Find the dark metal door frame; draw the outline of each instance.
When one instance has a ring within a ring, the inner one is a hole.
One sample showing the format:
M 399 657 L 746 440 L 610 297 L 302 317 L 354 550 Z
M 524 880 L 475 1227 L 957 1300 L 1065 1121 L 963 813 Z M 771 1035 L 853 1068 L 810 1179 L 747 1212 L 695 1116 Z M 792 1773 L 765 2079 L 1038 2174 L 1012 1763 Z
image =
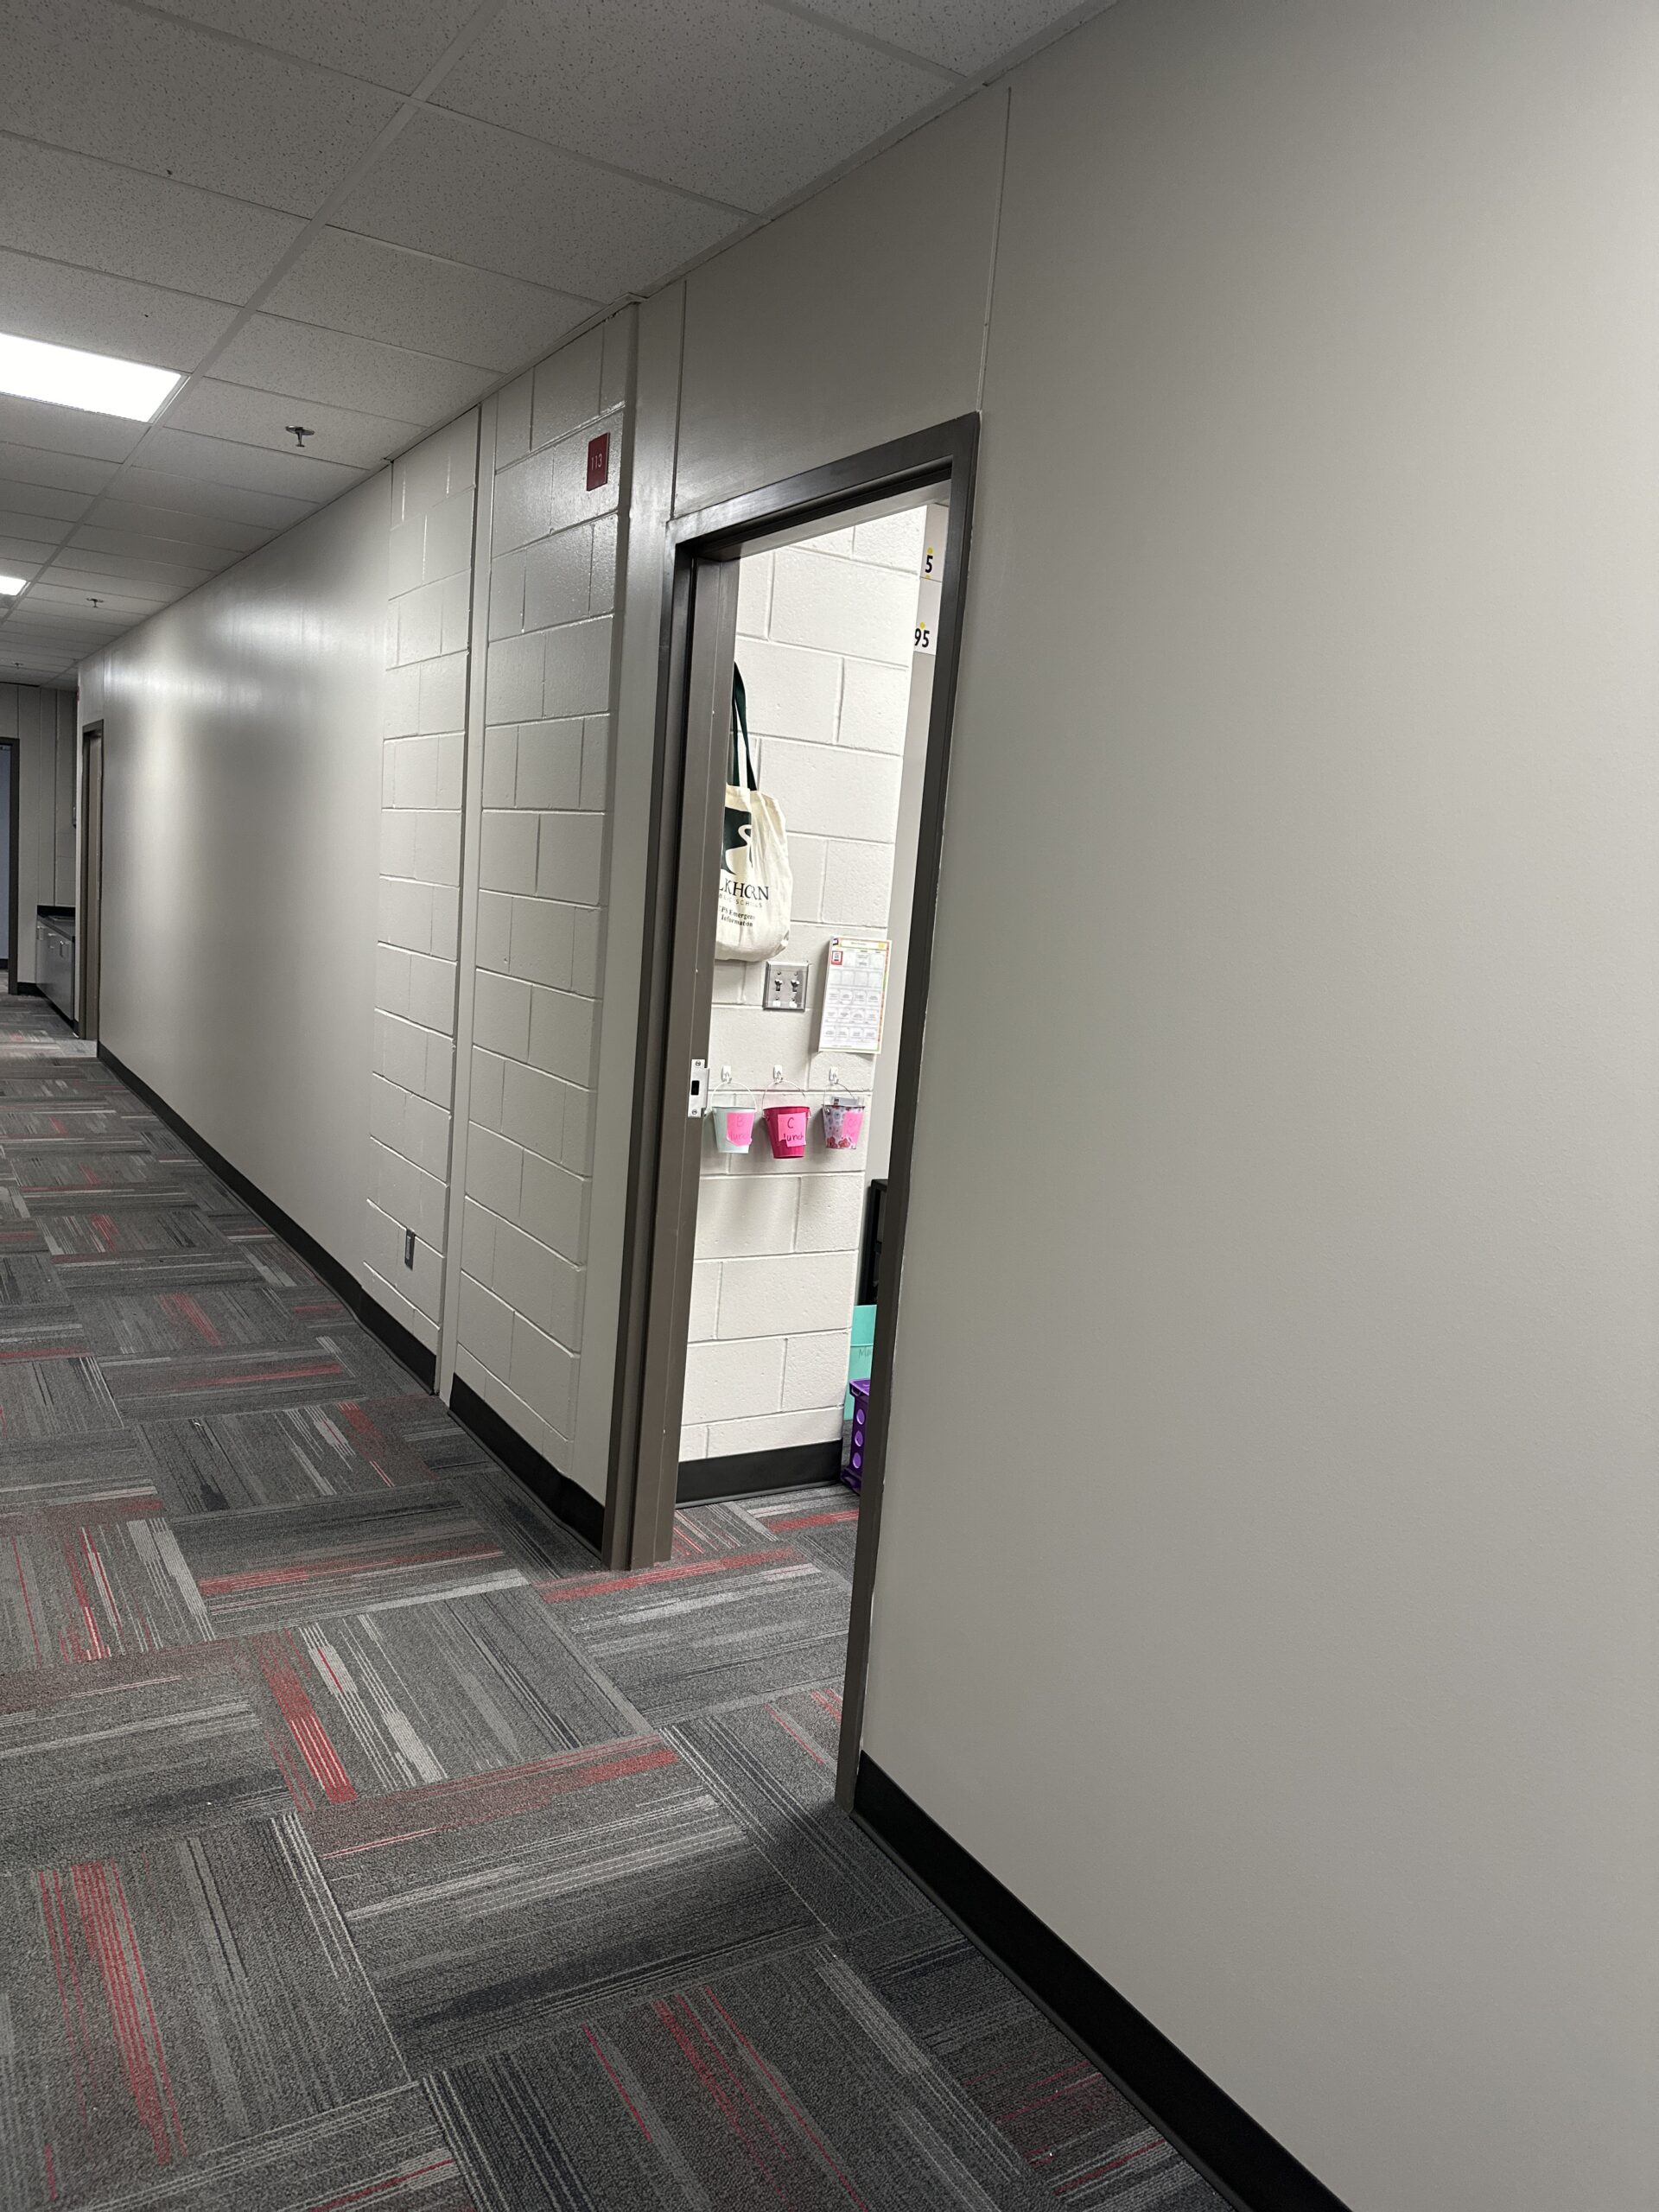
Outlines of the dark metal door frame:
M 17 993 L 20 952 L 18 936 L 20 923 L 19 903 L 21 765 L 21 741 L 15 738 L 3 741 L 7 759 L 5 769 L 9 792 L 8 868 L 9 954 L 5 963 L 8 993 Z
M 838 1793 L 849 1803 L 860 1734 L 922 1045 L 930 974 L 969 546 L 979 421 L 969 415 L 679 518 L 671 527 L 651 822 L 652 889 L 647 916 L 604 1556 L 614 1568 L 645 1567 L 666 1559 L 672 1538 L 702 1141 L 701 1122 L 686 1113 L 690 1061 L 707 1057 L 712 1002 L 716 870 L 735 632 L 738 559 L 881 499 L 943 486 L 951 511 L 943 575 L 899 1042 L 883 1262 L 872 1373 L 872 1406 L 856 1553 Z
M 81 731 L 79 877 L 76 925 L 77 967 L 75 983 L 76 1029 L 81 1037 L 95 1039 L 99 1033 L 101 987 L 101 919 L 103 865 L 104 721 L 100 720 L 86 726 Z

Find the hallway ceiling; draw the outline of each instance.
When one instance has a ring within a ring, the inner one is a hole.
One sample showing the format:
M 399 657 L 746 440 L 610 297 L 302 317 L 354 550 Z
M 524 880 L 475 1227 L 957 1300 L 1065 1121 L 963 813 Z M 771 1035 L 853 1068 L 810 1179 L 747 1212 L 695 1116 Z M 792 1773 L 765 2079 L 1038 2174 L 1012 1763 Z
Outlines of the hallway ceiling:
M 1104 6 L 1031 0 L 0 0 L 0 330 L 188 372 L 152 425 L 0 396 L 0 570 L 30 579 L 0 618 L 0 680 L 65 683 L 84 656 L 330 499 L 607 308 L 658 286 Z

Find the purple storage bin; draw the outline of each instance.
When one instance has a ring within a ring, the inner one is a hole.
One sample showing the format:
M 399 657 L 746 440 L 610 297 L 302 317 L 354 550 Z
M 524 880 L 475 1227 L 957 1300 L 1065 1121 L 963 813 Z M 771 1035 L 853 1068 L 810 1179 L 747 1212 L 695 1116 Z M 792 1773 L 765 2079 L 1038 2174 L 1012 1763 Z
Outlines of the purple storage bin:
M 870 1385 L 868 1379 L 855 1379 L 849 1385 L 853 1402 L 853 1414 L 846 1460 L 842 1469 L 842 1481 L 855 1492 L 861 1491 L 864 1459 L 868 1426 Z

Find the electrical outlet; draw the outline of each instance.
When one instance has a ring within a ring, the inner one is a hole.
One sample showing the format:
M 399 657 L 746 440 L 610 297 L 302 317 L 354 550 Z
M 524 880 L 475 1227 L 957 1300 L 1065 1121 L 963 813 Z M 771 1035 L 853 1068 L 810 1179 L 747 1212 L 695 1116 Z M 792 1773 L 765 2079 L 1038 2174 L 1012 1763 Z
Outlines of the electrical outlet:
M 805 1010 L 807 1001 L 807 969 L 805 965 L 768 962 L 766 966 L 763 1005 L 766 1010 L 798 1012 Z
M 415 1265 L 416 1246 L 416 1234 L 412 1229 L 405 1229 L 404 1242 L 404 1263 L 406 1268 L 412 1270 Z

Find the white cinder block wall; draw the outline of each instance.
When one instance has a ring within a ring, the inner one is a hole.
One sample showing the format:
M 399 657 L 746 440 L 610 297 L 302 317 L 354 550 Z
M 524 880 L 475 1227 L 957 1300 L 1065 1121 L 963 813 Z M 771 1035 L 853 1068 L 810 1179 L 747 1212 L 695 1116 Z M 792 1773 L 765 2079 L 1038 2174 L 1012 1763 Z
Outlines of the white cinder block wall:
M 608 783 L 618 502 L 632 317 L 624 315 L 564 348 L 501 394 L 497 428 L 472 1065 L 456 1374 L 562 1472 L 570 1473 L 582 1351 Z M 587 489 L 589 441 L 609 433 L 609 475 L 601 488 Z
M 791 1015 L 763 1009 L 764 963 L 717 963 L 709 1065 L 762 1100 L 776 1064 L 816 1109 L 804 1160 L 777 1162 L 761 1128 L 747 1157 L 706 1154 L 699 1196 L 694 1298 L 681 1457 L 696 1459 L 832 1440 L 840 1435 L 871 1128 L 852 1155 L 824 1151 L 815 1115 L 835 1066 L 842 1092 L 869 1095 L 876 1062 L 868 1055 L 816 1053 L 829 940 L 835 936 L 883 934 L 887 930 L 925 510 L 918 507 L 741 563 L 738 652 L 763 785 L 784 806 L 794 883 L 791 934 L 783 958 L 809 966 L 809 1010 Z M 898 1050 L 898 1006 L 889 1004 L 885 1051 Z
M 430 1350 L 438 1344 L 450 1143 L 462 799 L 479 415 L 473 410 L 396 463 L 391 477 L 372 1130 L 372 1145 L 363 1278 L 371 1293 Z M 406 1229 L 416 1236 L 413 1268 L 404 1262 Z

